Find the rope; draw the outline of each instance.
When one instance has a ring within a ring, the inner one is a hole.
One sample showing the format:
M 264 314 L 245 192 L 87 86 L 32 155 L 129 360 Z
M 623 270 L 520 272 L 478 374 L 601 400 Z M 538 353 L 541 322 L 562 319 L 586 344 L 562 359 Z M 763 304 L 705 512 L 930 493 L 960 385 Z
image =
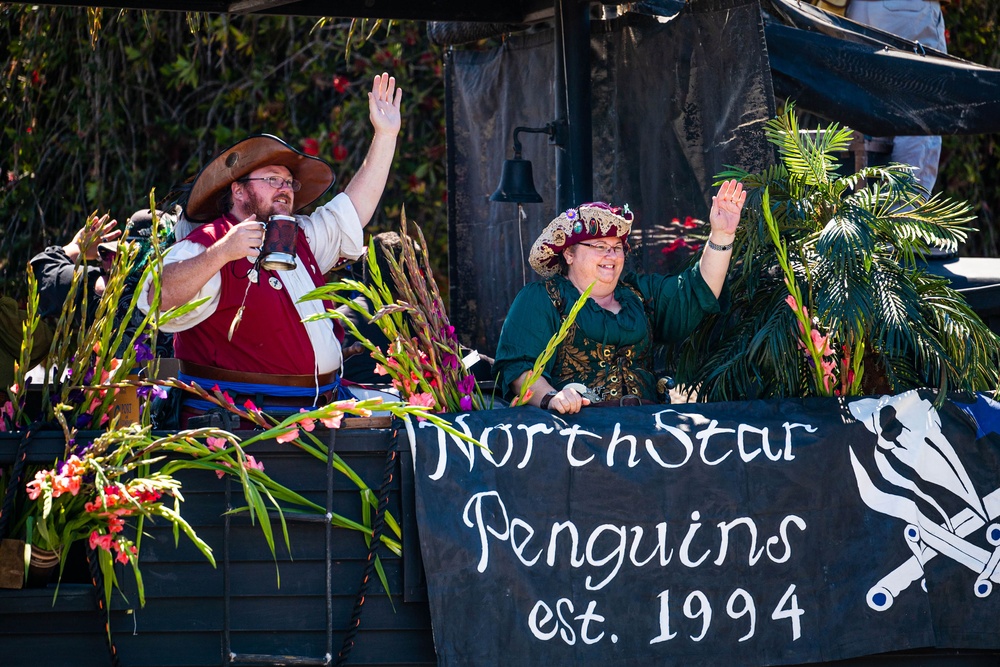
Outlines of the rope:
M 88 547 L 86 552 L 89 571 L 91 576 L 94 589 L 94 594 L 97 608 L 102 617 L 102 622 L 105 628 L 106 642 L 109 654 L 109 663 L 111 667 L 121 667 L 120 659 L 112 637 L 110 625 L 110 611 L 105 609 L 104 586 L 104 577 L 100 567 L 98 555 L 95 549 Z
M 392 482 L 396 456 L 396 433 L 393 433 L 387 453 L 383 479 L 378 495 L 379 501 L 372 527 L 372 538 L 365 568 L 345 638 L 336 663 L 338 667 L 345 664 L 351 651 L 355 645 L 355 638 L 358 634 L 363 606 L 375 566 L 376 554 L 384 527 L 384 517 L 389 498 L 389 487 Z
M 2 507 L 0 507 L 0 539 L 7 537 L 10 519 L 13 513 L 13 508 L 18 491 L 22 485 L 28 447 L 38 429 L 42 426 L 43 422 L 38 421 L 31 424 L 27 429 L 22 438 L 15 455 L 15 459 L 4 498 Z

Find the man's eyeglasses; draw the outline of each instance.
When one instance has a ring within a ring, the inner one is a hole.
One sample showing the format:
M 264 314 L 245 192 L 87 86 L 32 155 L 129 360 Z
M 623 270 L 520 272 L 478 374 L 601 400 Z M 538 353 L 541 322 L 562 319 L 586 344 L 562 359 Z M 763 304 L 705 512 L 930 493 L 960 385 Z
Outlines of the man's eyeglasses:
M 263 181 L 275 189 L 279 189 L 284 186 L 289 188 L 294 192 L 298 192 L 301 188 L 301 182 L 295 179 L 285 179 L 275 176 L 271 176 L 269 177 L 260 177 L 239 179 L 240 182 L 255 181 Z
M 605 255 L 624 256 L 625 252 L 624 246 L 620 244 L 613 246 L 608 246 L 604 244 L 598 244 L 583 242 L 579 242 L 578 245 L 582 245 L 596 250 Z

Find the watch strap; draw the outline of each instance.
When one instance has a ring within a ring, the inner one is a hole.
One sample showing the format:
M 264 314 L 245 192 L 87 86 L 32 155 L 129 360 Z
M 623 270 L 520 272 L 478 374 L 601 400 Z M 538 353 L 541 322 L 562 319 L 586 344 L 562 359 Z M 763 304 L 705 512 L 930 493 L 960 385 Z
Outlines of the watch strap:
M 551 399 L 558 393 L 555 389 L 545 394 L 541 399 L 539 407 L 543 410 L 548 410 Z

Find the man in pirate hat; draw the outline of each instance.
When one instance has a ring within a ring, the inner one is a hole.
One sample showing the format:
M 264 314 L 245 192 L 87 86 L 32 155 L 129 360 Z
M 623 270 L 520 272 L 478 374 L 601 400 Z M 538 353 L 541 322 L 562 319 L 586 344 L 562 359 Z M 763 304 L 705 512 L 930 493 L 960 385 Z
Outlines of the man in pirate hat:
M 161 327 L 174 333 L 175 355 L 181 362 L 180 379 L 226 390 L 235 398 L 250 397 L 260 409 L 309 407 L 337 395 L 342 357 L 340 343 L 330 320 L 302 323 L 308 316 L 325 311 L 329 304 L 319 301 L 299 302 L 299 298 L 324 282 L 324 276 L 341 257 L 356 258 L 364 253 L 363 229 L 374 214 L 386 183 L 400 126 L 401 90 L 395 87 L 395 79 L 384 73 L 376 77 L 368 100 L 375 138 L 362 165 L 343 192 L 308 216 L 295 214 L 325 194 L 335 181 L 332 167 L 323 160 L 303 154 L 275 136 L 253 135 L 222 152 L 202 170 L 193 184 L 182 221 L 175 230 L 193 226 L 193 230 L 172 247 L 165 258 L 161 281 L 161 311 L 208 297 L 206 302 Z M 293 215 L 298 225 L 296 268 L 284 271 L 267 270 L 257 261 L 270 215 Z M 147 298 L 139 300 L 147 309 L 155 298 L 146 282 Z M 188 401 L 186 407 L 208 410 L 211 406 Z

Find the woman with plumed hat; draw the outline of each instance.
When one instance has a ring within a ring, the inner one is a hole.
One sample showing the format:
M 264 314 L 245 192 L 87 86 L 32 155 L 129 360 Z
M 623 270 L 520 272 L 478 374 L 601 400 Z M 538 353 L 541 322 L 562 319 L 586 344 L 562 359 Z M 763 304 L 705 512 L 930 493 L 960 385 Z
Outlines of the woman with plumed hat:
M 601 202 L 585 204 L 562 213 L 549 224 L 534 243 L 529 256 L 530 266 L 546 280 L 527 284 L 515 298 L 501 331 L 494 369 L 500 387 L 509 395 L 516 395 L 536 361 L 580 295 L 592 284 L 591 293 L 568 333 L 531 389 L 530 404 L 563 414 L 573 414 L 589 404 L 625 405 L 656 402 L 657 393 L 652 368 L 653 346 L 657 343 L 683 341 L 707 314 L 719 312 L 721 296 L 729 266 L 736 229 L 746 197 L 742 184 L 734 180 L 724 182 L 713 199 L 710 215 L 711 234 L 700 259 L 694 266 L 675 276 L 623 272 L 633 216 L 626 207 L 620 208 Z

